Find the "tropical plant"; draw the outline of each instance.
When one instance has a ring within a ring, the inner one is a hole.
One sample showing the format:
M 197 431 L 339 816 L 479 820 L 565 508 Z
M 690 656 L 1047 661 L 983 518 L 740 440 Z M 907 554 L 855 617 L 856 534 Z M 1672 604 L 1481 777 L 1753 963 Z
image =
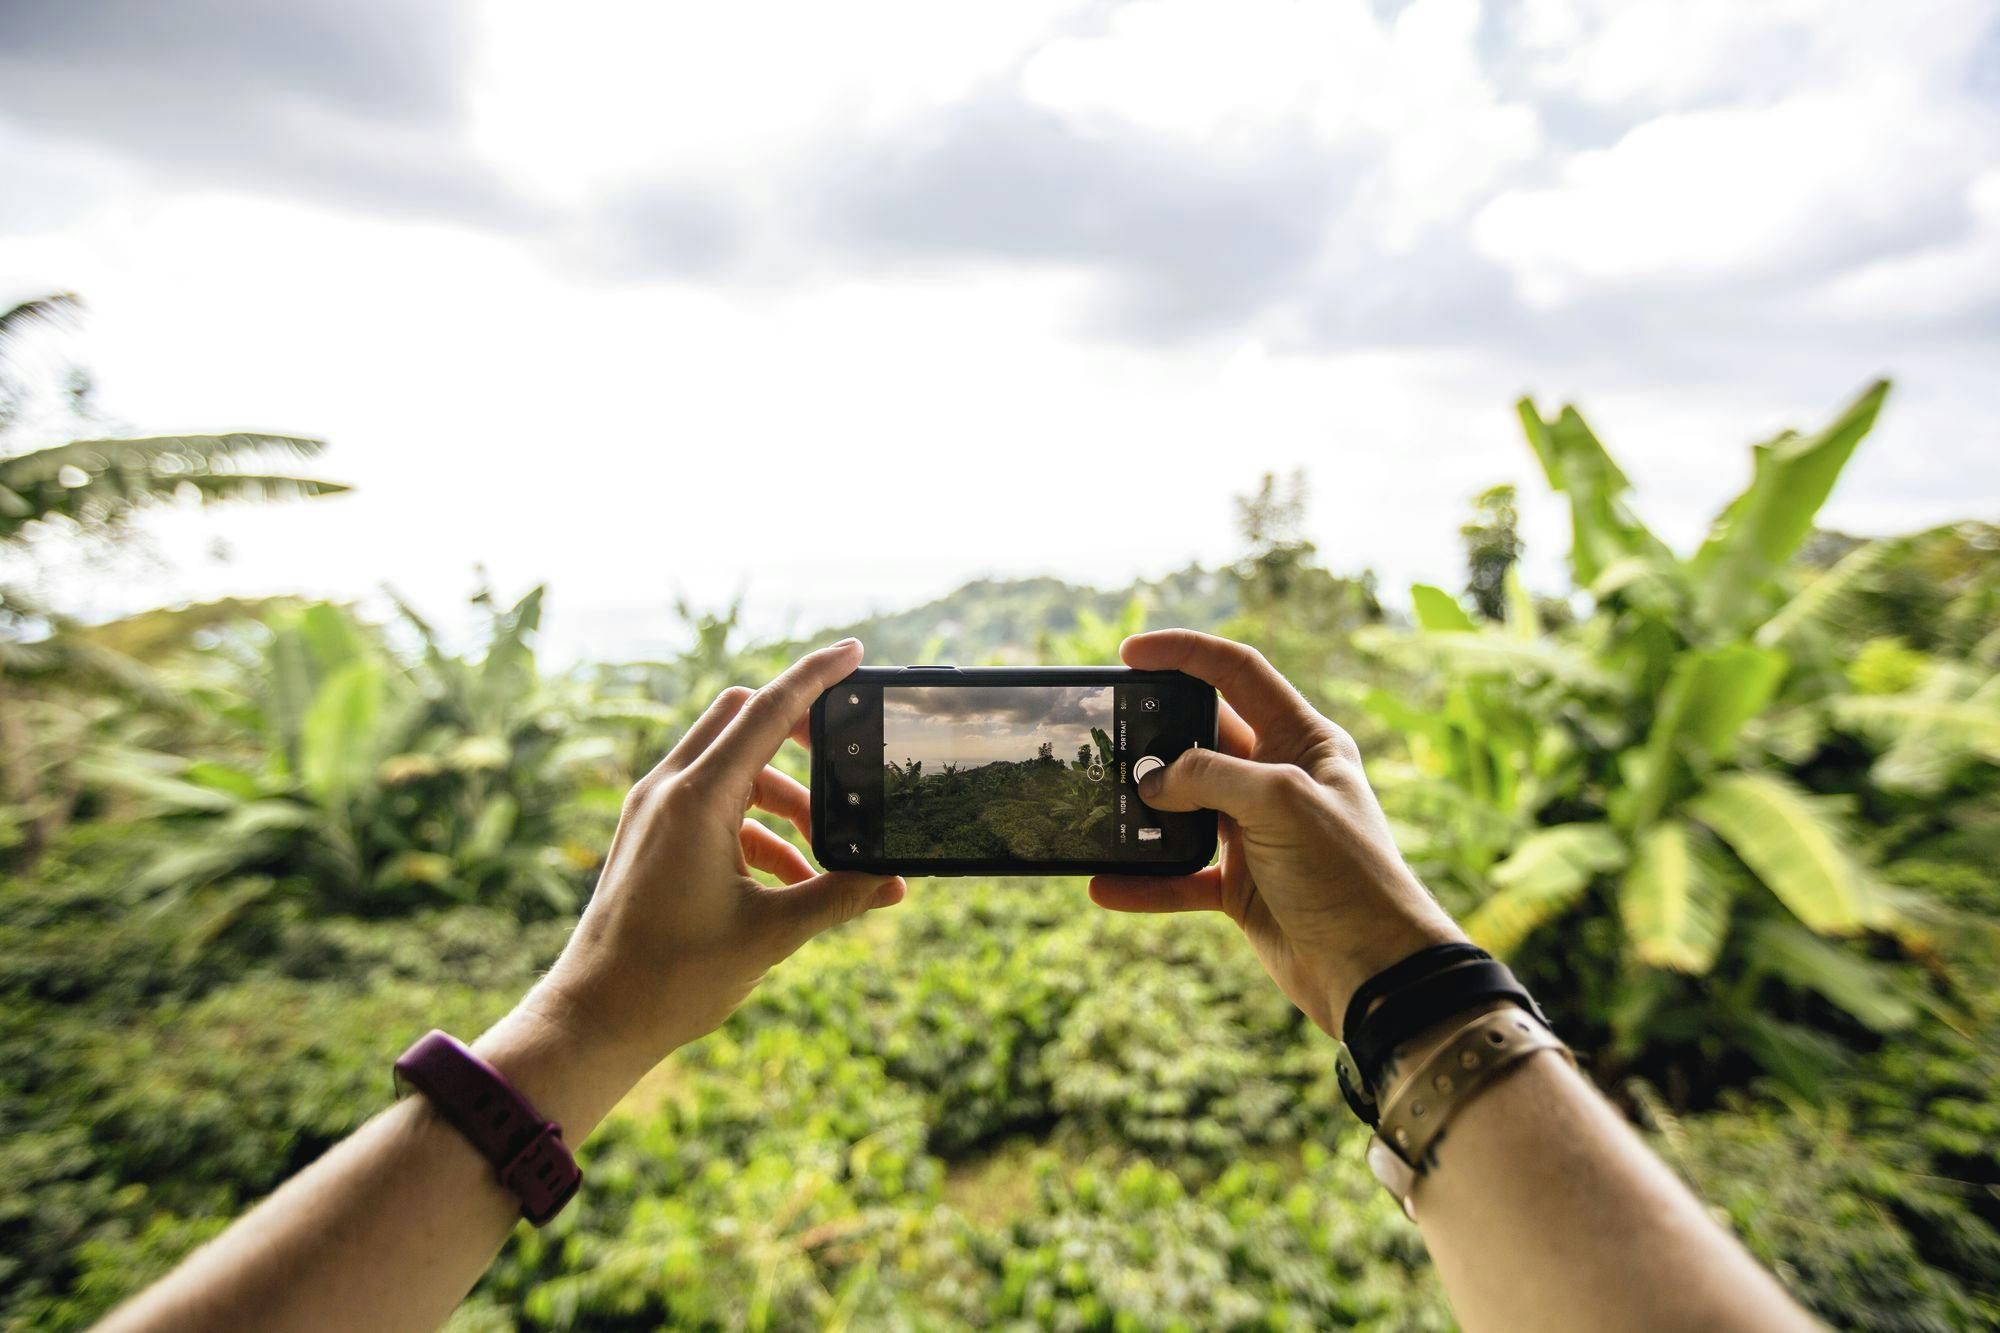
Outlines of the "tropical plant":
M 614 760 L 618 743 L 562 683 L 542 680 L 530 644 L 541 620 L 541 588 L 507 608 L 482 592 L 474 601 L 488 617 L 483 653 L 469 659 L 446 652 L 432 626 L 406 607 L 403 616 L 417 638 L 418 655 L 407 663 L 344 609 L 326 603 L 284 608 L 268 617 L 241 661 L 206 685 L 190 677 L 234 742 L 235 757 L 218 747 L 194 758 L 136 749 L 108 753 L 95 762 L 97 774 L 147 803 L 178 833 L 176 848 L 158 858 L 143 876 L 143 887 L 162 892 L 272 892 L 293 884 L 320 910 L 378 915 L 451 900 L 494 902 L 530 916 L 574 909 L 622 793 Z
M 246 499 L 308 498 L 345 492 L 340 484 L 290 474 L 243 470 L 242 464 L 273 455 L 299 461 L 319 454 L 324 444 L 316 439 L 256 433 L 157 436 L 141 438 L 76 438 L 76 430 L 97 424 L 88 406 L 88 378 L 72 370 L 61 392 L 62 408 L 55 423 L 41 423 L 33 409 L 47 389 L 16 366 L 18 345 L 36 329 L 58 321 L 82 308 L 74 294 L 58 294 L 21 303 L 0 315 L 0 544 L 19 543 L 39 529 L 103 533 L 145 507 L 185 498 L 205 502 Z M 37 447 L 9 448 L 10 436 L 26 433 L 32 425 L 38 435 L 60 430 L 67 440 Z
M 1793 1005 L 1771 1007 L 1766 983 L 1811 994 L 1866 1028 L 1898 1028 L 1915 1010 L 1898 974 L 1826 939 L 1914 931 L 1908 916 L 1859 854 L 1842 805 L 1805 788 L 1789 772 L 1823 738 L 1828 714 L 1879 722 L 1908 705 L 1839 698 L 1839 676 L 1811 646 L 1840 566 L 1801 589 L 1791 567 L 1840 471 L 1875 421 L 1888 386 L 1875 384 L 1816 435 L 1785 434 L 1754 449 L 1751 484 L 1725 507 L 1694 554 L 1678 557 L 1631 510 L 1625 476 L 1573 407 L 1548 420 L 1524 400 L 1520 419 L 1549 484 L 1569 502 L 1572 576 L 1594 609 L 1574 630 L 1545 632 L 1515 570 L 1506 572 L 1502 623 L 1483 629 L 1442 589 L 1413 589 L 1414 632 L 1368 631 L 1362 641 L 1377 654 L 1437 671 L 1435 696 L 1414 701 L 1376 690 L 1365 701 L 1410 742 L 1411 764 L 1395 794 L 1401 815 L 1421 827 L 1413 846 L 1460 899 L 1475 939 L 1568 972 L 1566 993 L 1592 996 L 1609 1025 L 1613 1058 L 1631 1058 L 1650 1042 L 1748 1050 L 1762 1066 L 1809 1084 L 1828 1049 Z M 1560 941 L 1541 929 L 1560 918 L 1571 920 Z
M 74 294 L 59 294 L 23 302 L 0 314 L 0 552 L 33 569 L 43 543 L 117 538 L 133 514 L 180 499 L 199 503 L 320 497 L 344 492 L 347 487 L 310 477 L 248 469 L 245 465 L 273 456 L 297 462 L 319 454 L 323 442 L 302 437 L 247 433 L 126 438 L 75 436 L 101 428 L 89 404 L 89 377 L 72 367 L 53 388 L 26 366 L 21 352 L 34 332 L 60 323 L 82 309 Z M 77 797 L 75 762 L 95 745 L 104 725 L 122 714 L 111 700 L 138 698 L 151 706 L 162 702 L 163 691 L 138 662 L 85 631 L 27 588 L 0 582 L 0 782 L 0 850 L 11 848 L 15 864 L 33 864 L 66 821 Z

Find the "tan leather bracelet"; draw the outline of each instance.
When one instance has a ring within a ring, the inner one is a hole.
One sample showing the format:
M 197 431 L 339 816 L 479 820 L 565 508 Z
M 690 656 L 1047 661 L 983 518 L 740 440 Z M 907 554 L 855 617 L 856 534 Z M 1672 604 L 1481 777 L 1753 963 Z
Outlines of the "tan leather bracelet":
M 1368 1163 L 1383 1185 L 1402 1202 L 1406 1213 L 1413 1215 L 1411 1195 L 1415 1183 L 1432 1165 L 1431 1155 L 1453 1117 L 1505 1071 L 1541 1050 L 1557 1050 L 1574 1065 L 1574 1055 L 1549 1029 L 1525 1011 L 1511 1005 L 1475 1016 L 1450 1035 L 1382 1099 L 1381 1122 L 1368 1150 Z

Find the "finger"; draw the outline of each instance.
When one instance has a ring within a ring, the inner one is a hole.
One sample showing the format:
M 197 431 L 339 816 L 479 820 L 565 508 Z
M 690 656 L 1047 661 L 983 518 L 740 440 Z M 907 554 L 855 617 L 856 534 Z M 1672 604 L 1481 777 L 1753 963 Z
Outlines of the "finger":
M 1273 810 L 1291 785 L 1310 781 L 1301 770 L 1293 765 L 1262 763 L 1215 751 L 1195 749 L 1185 752 L 1166 767 L 1147 774 L 1139 783 L 1139 798 L 1154 810 L 1178 812 L 1206 809 L 1221 811 L 1248 827 Z
M 789 733 L 789 738 L 802 748 L 810 750 L 811 746 L 810 731 L 810 712 L 800 718 Z
M 662 760 L 655 771 L 677 772 L 685 768 L 706 750 L 751 699 L 753 692 L 744 686 L 732 686 L 722 691 Z
M 775 768 L 766 765 L 753 782 L 752 805 L 789 821 L 808 843 L 811 839 L 811 802 L 809 790 L 803 785 Z
M 1184 671 L 1215 686 L 1245 722 L 1259 734 L 1310 729 L 1325 722 L 1292 685 L 1253 648 L 1241 643 L 1185 629 L 1168 629 L 1131 636 L 1121 646 L 1121 660 L 1137 669 Z
M 908 889 L 902 877 L 887 877 L 859 872 L 827 872 L 786 889 L 771 891 L 769 902 L 794 948 L 829 928 L 851 920 L 870 910 L 900 903 Z
M 744 820 L 738 836 L 745 860 L 751 868 L 778 876 L 788 885 L 811 879 L 815 872 L 799 850 L 776 833 L 753 820 Z
M 743 707 L 696 762 L 697 768 L 714 769 L 718 778 L 733 770 L 737 782 L 749 777 L 770 760 L 820 693 L 851 672 L 861 661 L 862 649 L 857 640 L 849 639 L 806 655 L 761 689 Z
M 1218 720 L 1218 745 L 1223 753 L 1246 759 L 1252 753 L 1256 739 L 1254 731 L 1227 701 L 1219 703 Z
M 1181 877 L 1131 876 L 1096 876 L 1089 883 L 1089 894 L 1094 902 L 1108 910 L 1132 913 L 1171 913 L 1222 909 L 1220 866 L 1211 866 L 1193 875 Z

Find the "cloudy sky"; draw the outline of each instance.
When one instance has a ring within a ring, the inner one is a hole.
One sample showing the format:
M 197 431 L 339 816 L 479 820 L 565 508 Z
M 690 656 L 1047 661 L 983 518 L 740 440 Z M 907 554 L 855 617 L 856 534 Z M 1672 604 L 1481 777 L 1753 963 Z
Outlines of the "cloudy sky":
M 7 0 L 0 27 L 0 299 L 74 288 L 92 307 L 81 341 L 108 413 L 141 430 L 269 428 L 328 437 L 324 470 L 360 488 L 340 502 L 154 525 L 176 571 L 94 588 L 105 610 L 158 597 L 294 589 L 356 595 L 386 583 L 447 612 L 483 563 L 505 590 L 551 580 L 557 637 L 575 650 L 630 651 L 659 637 L 675 592 L 712 604 L 743 590 L 760 628 L 801 628 L 927 598 L 972 575 L 1043 573 L 1106 583 L 1234 553 L 1229 498 L 1267 469 L 1306 468 L 1313 484 L 1312 535 L 1334 564 L 1449 581 L 1466 497 L 1493 480 L 1532 481 L 1509 407 L 1520 392 L 1578 401 L 1630 466 L 1656 524 L 1686 543 L 1745 475 L 1748 440 L 1822 419 L 1877 373 L 1899 378 L 1885 423 L 1837 494 L 1829 519 L 1868 532 L 2000 508 L 2000 2 L 1762 0 L 1071 0 L 448 4 L 441 0 Z M 1563 545 L 1552 510 L 1532 506 L 1530 536 L 1546 578 Z
M 883 691 L 883 734 L 885 759 L 894 764 L 920 759 L 933 773 L 947 761 L 969 768 L 998 761 L 1019 762 L 1034 758 L 1043 743 L 1051 744 L 1056 758 L 1073 762 L 1079 747 L 1092 744 L 1092 727 L 1109 732 L 1112 726 L 1112 690 L 1109 686 L 1044 688 L 902 687 Z

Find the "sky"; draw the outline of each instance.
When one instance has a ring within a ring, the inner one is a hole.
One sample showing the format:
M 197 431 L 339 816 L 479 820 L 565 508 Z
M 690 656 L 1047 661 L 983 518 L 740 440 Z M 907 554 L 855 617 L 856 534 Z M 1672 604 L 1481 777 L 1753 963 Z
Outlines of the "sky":
M 1109 731 L 1112 725 L 1112 690 L 1106 685 L 1030 689 L 1018 687 L 899 687 L 883 691 L 883 734 L 885 759 L 894 764 L 922 761 L 933 773 L 948 761 L 968 768 L 996 762 L 1019 762 L 1034 758 L 1043 743 L 1051 744 L 1055 757 L 1071 763 L 1080 746 L 1091 745 L 1091 728 Z
M 1555 583 L 1566 536 L 1519 436 L 1514 399 L 1578 403 L 1635 478 L 1641 512 L 1684 547 L 1747 477 L 1749 442 L 1823 421 L 1878 374 L 1899 386 L 1824 519 L 1872 534 L 2000 508 L 2000 0 L 1409 0 L 1054 0 L 692 4 L 425 0 L 7 0 L 0 21 L 0 301 L 74 289 L 90 306 L 76 340 L 108 417 L 141 432 L 265 429 L 328 439 L 318 470 L 357 487 L 335 502 L 162 517 L 147 527 L 161 563 L 85 580 L 75 595 L 98 615 L 181 598 L 288 591 L 363 598 L 388 585 L 448 622 L 483 569 L 503 593 L 549 581 L 553 646 L 613 658 L 670 643 L 675 597 L 714 607 L 740 594 L 759 633 L 795 632 L 929 599 L 974 576 L 1046 574 L 1106 585 L 1237 554 L 1231 500 L 1269 470 L 1305 469 L 1312 489 L 1309 534 L 1336 569 L 1376 568 L 1388 586 L 1460 577 L 1456 531 L 1472 494 L 1499 480 L 1524 486 L 1531 579 Z

